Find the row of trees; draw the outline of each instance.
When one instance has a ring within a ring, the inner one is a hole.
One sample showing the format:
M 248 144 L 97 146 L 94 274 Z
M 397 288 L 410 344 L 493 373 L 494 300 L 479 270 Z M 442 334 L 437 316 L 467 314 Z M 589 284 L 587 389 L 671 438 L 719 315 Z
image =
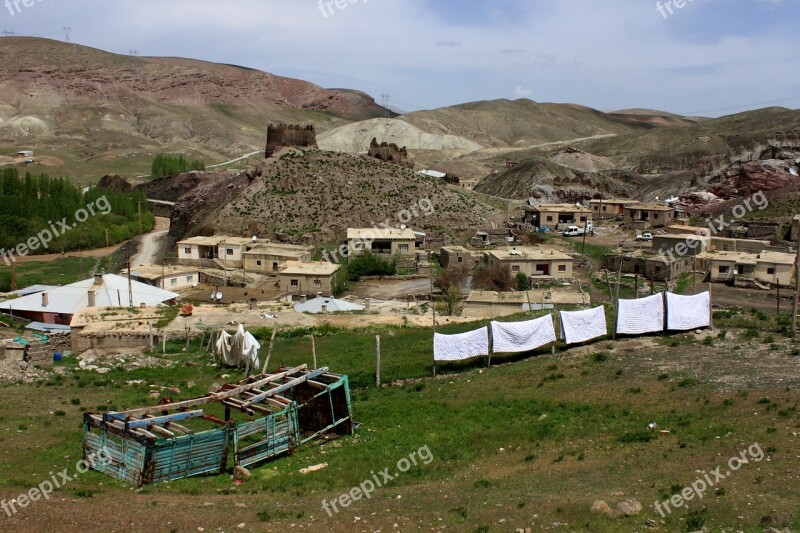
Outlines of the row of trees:
M 181 173 L 192 171 L 201 171 L 205 170 L 205 163 L 201 160 L 188 160 L 182 155 L 158 154 L 153 161 L 151 168 L 151 177 L 158 178 L 177 175 Z
M 34 254 L 49 253 L 101 247 L 116 244 L 153 229 L 156 218 L 147 211 L 146 195 L 140 192 L 129 194 L 98 190 L 94 188 L 84 191 L 64 179 L 27 173 L 21 178 L 16 168 L 6 168 L 0 174 L 0 192 L 3 200 L 0 204 L 0 249 L 12 249 L 45 231 L 52 233 L 52 241 L 32 252 Z M 70 229 L 74 223 L 79 225 L 69 231 L 60 224 L 65 219 Z M 78 212 L 87 217 L 85 221 L 75 219 Z M 93 206 L 94 214 L 88 209 L 89 204 Z

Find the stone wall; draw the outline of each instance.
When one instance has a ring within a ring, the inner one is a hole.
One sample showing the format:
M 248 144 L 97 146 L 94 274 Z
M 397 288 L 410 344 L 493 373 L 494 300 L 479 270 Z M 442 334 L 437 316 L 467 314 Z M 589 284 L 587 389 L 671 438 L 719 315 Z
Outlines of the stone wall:
M 384 142 L 379 144 L 374 137 L 369 146 L 368 156 L 382 161 L 395 164 L 406 168 L 413 169 L 414 165 L 409 159 L 406 147 L 399 148 L 397 144 Z
M 267 141 L 265 153 L 265 158 L 271 158 L 277 150 L 283 147 L 297 147 L 318 148 L 314 126 L 309 124 L 308 126 L 279 124 L 277 125 L 269 124 L 267 132 Z

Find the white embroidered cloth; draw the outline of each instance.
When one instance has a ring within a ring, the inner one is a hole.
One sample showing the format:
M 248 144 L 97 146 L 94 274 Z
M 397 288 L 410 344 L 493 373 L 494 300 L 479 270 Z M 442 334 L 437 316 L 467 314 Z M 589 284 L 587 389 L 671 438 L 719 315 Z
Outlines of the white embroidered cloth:
M 537 319 L 523 322 L 511 323 L 492 322 L 492 344 L 494 353 L 514 353 L 531 351 L 556 341 L 555 331 L 551 314 Z
M 664 330 L 664 318 L 663 295 L 659 293 L 645 298 L 629 300 L 618 300 L 617 334 L 635 335 L 656 332 L 660 332 Z
M 711 325 L 710 295 L 708 291 L 692 296 L 679 295 L 671 293 L 667 293 L 667 326 L 668 330 L 677 331 L 683 331 L 707 327 Z
M 455 335 L 434 334 L 434 361 L 457 361 L 479 356 L 485 356 L 489 354 L 489 347 L 488 328 L 484 327 L 474 331 Z
M 560 314 L 562 329 L 562 337 L 567 344 L 575 344 L 582 343 L 595 338 L 608 335 L 604 306 L 600 306 L 593 309 L 578 311 L 562 311 Z

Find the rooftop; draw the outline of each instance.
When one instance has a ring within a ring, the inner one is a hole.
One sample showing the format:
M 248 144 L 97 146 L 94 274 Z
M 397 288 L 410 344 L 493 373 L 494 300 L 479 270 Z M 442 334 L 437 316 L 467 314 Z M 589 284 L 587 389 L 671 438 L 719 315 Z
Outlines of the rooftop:
M 573 261 L 572 257 L 555 249 L 542 247 L 515 247 L 488 251 L 487 253 L 502 261 L 521 261 L 552 260 Z
M 529 303 L 536 304 L 587 305 L 591 303 L 591 296 L 587 293 L 547 290 L 541 290 L 506 292 L 484 291 L 472 290 L 467 298 L 466 303 L 481 304 L 500 304 L 521 305 Z
M 637 203 L 626 206 L 626 209 L 646 210 L 655 211 L 675 211 L 674 207 L 668 206 L 663 204 L 645 203 Z
M 347 228 L 347 239 L 350 240 L 354 239 L 369 240 L 383 239 L 406 240 L 416 240 L 416 235 L 414 231 L 408 228 L 404 229 L 394 228 Z
M 615 198 L 604 198 L 602 199 L 591 199 L 589 204 L 601 204 L 599 203 L 608 204 L 635 204 L 640 202 L 638 200 Z
M 295 261 L 288 261 L 283 263 L 284 269 L 280 271 L 280 275 L 314 275 L 327 276 L 332 275 L 338 271 L 340 267 L 338 264 L 325 262 L 317 262 L 303 263 Z
M 591 212 L 588 208 L 581 206 L 580 207 L 575 204 L 567 203 L 563 203 L 559 204 L 541 204 L 537 207 L 525 206 L 524 209 L 529 212 L 556 211 L 581 212 Z
M 252 244 L 253 242 L 252 238 L 221 236 L 198 236 L 182 240 L 178 242 L 178 245 L 185 245 L 190 244 L 206 246 L 217 246 L 224 241 L 226 244 L 241 245 Z
M 359 304 L 355 304 L 344 300 L 332 298 L 318 297 L 303 303 L 295 305 L 294 310 L 299 313 L 306 313 L 317 314 L 325 312 L 331 313 L 342 312 L 363 311 L 366 307 Z M 324 305 L 325 311 L 322 310 Z
M 0 303 L 0 310 L 5 311 L 9 310 L 73 315 L 82 309 L 88 307 L 88 294 L 91 289 L 95 291 L 95 307 L 113 306 L 128 307 L 130 303 L 128 278 L 112 274 L 98 276 L 100 283 L 96 284 L 94 277 L 58 288 Z M 142 303 L 148 306 L 155 306 L 179 298 L 178 294 L 160 289 L 144 283 L 132 281 L 133 305 L 138 308 Z M 42 306 L 44 294 L 47 294 L 48 301 L 46 306 Z
M 131 275 L 142 279 L 153 280 L 168 276 L 196 274 L 199 270 L 184 266 L 165 266 L 159 265 L 145 264 L 131 269 Z M 122 276 L 127 274 L 127 268 L 121 272 Z
M 791 253 L 775 252 L 768 251 L 759 253 L 735 252 L 729 252 L 706 252 L 698 255 L 697 257 L 714 261 L 735 262 L 741 264 L 750 264 L 754 265 L 760 263 L 791 265 L 795 264 L 796 255 Z

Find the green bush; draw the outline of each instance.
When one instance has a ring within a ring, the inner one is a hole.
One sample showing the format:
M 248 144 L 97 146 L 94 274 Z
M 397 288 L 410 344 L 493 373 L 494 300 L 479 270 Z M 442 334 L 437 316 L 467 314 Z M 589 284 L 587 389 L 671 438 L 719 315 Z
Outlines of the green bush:
M 173 176 L 190 171 L 200 171 L 205 170 L 205 163 L 201 160 L 188 160 L 182 155 L 158 154 L 155 158 L 151 166 L 151 177 L 158 178 L 169 176 Z

